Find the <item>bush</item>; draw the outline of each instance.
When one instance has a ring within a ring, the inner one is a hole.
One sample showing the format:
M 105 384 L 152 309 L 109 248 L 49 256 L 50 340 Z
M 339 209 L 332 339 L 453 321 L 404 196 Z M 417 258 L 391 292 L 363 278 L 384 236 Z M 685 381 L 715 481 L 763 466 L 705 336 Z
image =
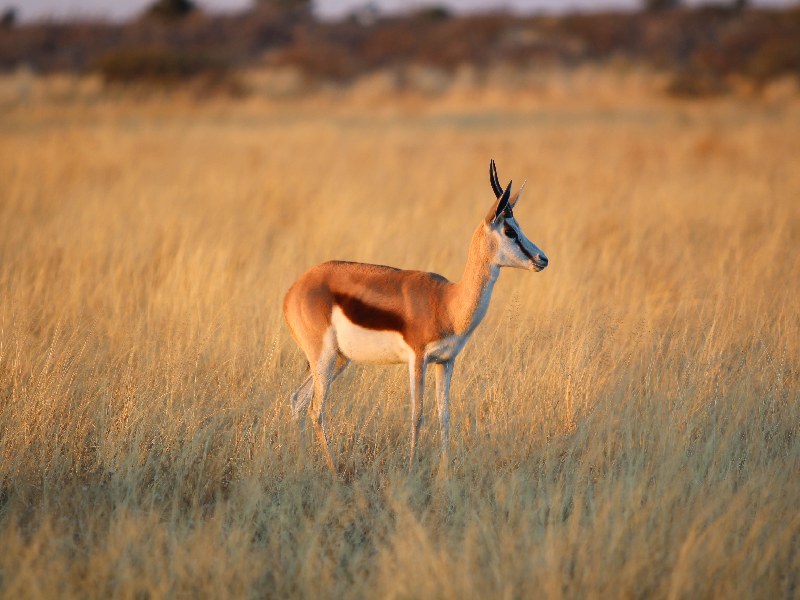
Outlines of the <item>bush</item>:
M 665 90 L 670 96 L 681 98 L 701 98 L 714 96 L 723 94 L 727 92 L 728 88 L 722 80 L 716 75 L 708 71 L 703 71 L 692 69 L 687 69 L 678 72 L 672 77 Z
M 13 28 L 17 22 L 17 13 L 15 8 L 11 7 L 5 9 L 0 16 L 0 28 L 7 29 Z
M 424 6 L 412 12 L 412 18 L 421 21 L 440 21 L 449 19 L 452 15 L 450 9 L 445 6 L 439 5 L 432 5 L 430 6 Z
M 156 0 L 146 11 L 146 16 L 172 20 L 181 18 L 187 16 L 196 9 L 194 2 L 190 0 Z
M 172 85 L 200 79 L 216 84 L 223 82 L 228 78 L 230 69 L 226 61 L 216 57 L 201 53 L 158 48 L 129 48 L 112 51 L 104 55 L 96 62 L 95 69 L 107 84 L 129 84 Z
M 784 75 L 793 74 L 800 77 L 800 40 L 796 37 L 786 37 L 784 38 L 774 38 L 769 40 L 757 50 L 748 63 L 746 71 L 749 76 L 760 85 Z
M 681 3 L 680 0 L 645 0 L 641 3 L 645 11 L 655 12 L 674 9 L 679 7 Z

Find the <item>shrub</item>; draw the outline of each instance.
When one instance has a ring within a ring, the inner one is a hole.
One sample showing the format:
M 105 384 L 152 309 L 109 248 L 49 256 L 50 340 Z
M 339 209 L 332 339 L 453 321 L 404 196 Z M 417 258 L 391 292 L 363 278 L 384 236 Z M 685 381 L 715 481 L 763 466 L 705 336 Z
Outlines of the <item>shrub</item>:
M 196 52 L 188 52 L 169 49 L 136 47 L 116 50 L 107 53 L 100 58 L 95 65 L 95 69 L 107 84 L 125 84 L 172 85 L 202 79 L 209 83 L 218 84 L 226 80 L 229 75 L 229 66 L 227 62 L 218 57 Z
M 196 9 L 195 3 L 190 0 L 156 0 L 146 11 L 146 16 L 164 19 L 178 19 L 187 16 Z
M 0 15 L 0 28 L 7 29 L 13 28 L 17 22 L 17 13 L 15 8 L 10 7 L 3 10 L 2 15 Z
M 672 77 L 665 90 L 670 96 L 681 98 L 701 98 L 714 96 L 726 93 L 728 89 L 724 82 L 716 75 L 708 71 L 692 69 L 686 69 L 677 72 Z
M 787 36 L 783 38 L 770 39 L 756 51 L 748 63 L 746 71 L 754 81 L 762 85 L 773 79 L 789 74 L 793 74 L 800 77 L 800 38 Z

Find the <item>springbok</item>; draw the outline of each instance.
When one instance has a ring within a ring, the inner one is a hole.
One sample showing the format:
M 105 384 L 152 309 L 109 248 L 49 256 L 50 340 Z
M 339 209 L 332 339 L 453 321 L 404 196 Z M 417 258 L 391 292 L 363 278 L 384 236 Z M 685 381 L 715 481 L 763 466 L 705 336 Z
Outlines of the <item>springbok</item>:
M 499 182 L 493 159 L 490 163 L 490 183 L 497 199 L 472 234 L 465 270 L 460 281 L 454 284 L 439 274 L 354 262 L 330 261 L 310 268 L 289 288 L 284 300 L 283 309 L 291 333 L 307 357 L 310 373 L 290 398 L 295 419 L 310 405 L 314 428 L 331 470 L 337 472 L 325 428 L 324 408 L 330 385 L 351 361 L 382 364 L 407 363 L 410 375 L 411 419 L 411 449 L 409 467 L 413 468 L 423 412 L 423 391 L 427 364 L 433 364 L 436 377 L 436 392 L 441 433 L 442 458 L 446 460 L 449 447 L 449 390 L 455 359 L 485 315 L 500 268 L 504 266 L 542 271 L 549 262 L 542 251 L 524 235 L 512 212 L 525 185 L 511 198 L 511 181 L 504 190 Z

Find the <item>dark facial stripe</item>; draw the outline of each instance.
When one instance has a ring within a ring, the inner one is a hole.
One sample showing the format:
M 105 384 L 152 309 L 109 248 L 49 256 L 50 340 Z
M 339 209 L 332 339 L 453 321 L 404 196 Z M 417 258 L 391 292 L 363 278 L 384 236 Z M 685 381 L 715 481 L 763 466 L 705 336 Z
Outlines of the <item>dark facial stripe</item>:
M 522 252 L 528 259 L 533 261 L 534 257 L 530 253 L 523 245 L 521 241 L 521 232 L 517 231 L 517 229 L 513 227 L 509 223 L 505 223 L 505 227 L 514 231 L 514 236 L 505 235 L 514 240 Z
M 379 330 L 387 330 L 396 331 L 402 333 L 404 330 L 404 322 L 401 315 L 391 311 L 368 305 L 358 298 L 345 294 L 334 294 L 334 301 L 341 309 L 345 315 L 352 323 L 368 329 Z
M 523 253 L 529 260 L 533 261 L 534 259 L 533 255 L 531 255 L 529 251 L 525 248 L 521 242 L 520 237 L 516 238 L 516 242 L 519 247 Z

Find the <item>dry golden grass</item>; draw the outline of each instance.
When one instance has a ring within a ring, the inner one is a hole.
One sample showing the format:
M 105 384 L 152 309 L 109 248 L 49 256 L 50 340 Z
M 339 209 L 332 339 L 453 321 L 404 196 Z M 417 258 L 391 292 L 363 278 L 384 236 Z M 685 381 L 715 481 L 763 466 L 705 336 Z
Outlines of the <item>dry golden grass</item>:
M 267 107 L 256 102 L 193 104 L 173 100 L 136 106 L 119 99 L 85 106 L 15 108 L 0 119 L 0 591 L 3 597 L 522 597 L 791 598 L 800 595 L 800 177 L 800 107 L 725 100 L 699 107 L 651 101 L 548 103 L 506 111 L 466 108 L 451 99 L 430 110 L 401 104 L 372 113 Z M 438 476 L 438 433 L 428 391 L 418 471 L 406 475 L 409 420 L 405 369 L 354 366 L 336 383 L 329 407 L 331 437 L 343 477 L 329 474 L 311 433 L 292 423 L 287 398 L 302 377 L 304 362 L 284 325 L 279 306 L 285 289 L 307 266 L 334 257 L 434 270 L 454 279 L 462 270 L 469 234 L 491 201 L 486 172 L 489 157 L 497 159 L 502 178 L 529 179 L 517 213 L 526 233 L 550 255 L 551 267 L 540 275 L 504 270 L 488 316 L 457 363 L 453 394 L 453 461 L 448 477 Z

